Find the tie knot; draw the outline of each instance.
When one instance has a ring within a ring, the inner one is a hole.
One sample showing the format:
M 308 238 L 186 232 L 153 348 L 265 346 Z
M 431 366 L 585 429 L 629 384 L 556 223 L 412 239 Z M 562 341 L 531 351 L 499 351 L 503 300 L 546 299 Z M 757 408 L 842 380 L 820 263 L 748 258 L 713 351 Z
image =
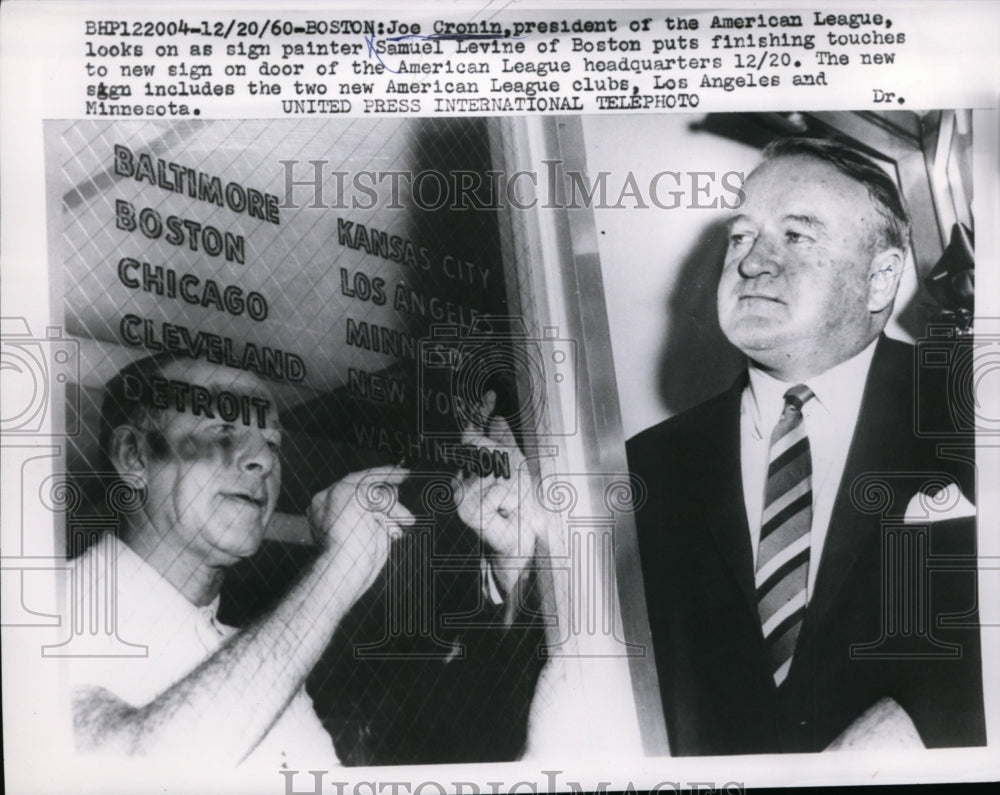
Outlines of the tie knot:
M 815 396 L 809 387 L 803 384 L 799 384 L 790 388 L 784 395 L 785 402 L 796 410 L 801 411 L 802 406 L 809 400 Z

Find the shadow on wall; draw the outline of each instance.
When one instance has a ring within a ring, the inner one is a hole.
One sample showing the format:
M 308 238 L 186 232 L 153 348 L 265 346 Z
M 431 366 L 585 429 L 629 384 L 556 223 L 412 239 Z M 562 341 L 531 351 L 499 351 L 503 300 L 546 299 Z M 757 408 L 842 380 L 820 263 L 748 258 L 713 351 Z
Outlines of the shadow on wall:
M 722 268 L 727 243 L 725 219 L 721 219 L 706 227 L 681 263 L 675 288 L 666 298 L 667 331 L 658 362 L 658 393 L 663 404 L 672 415 L 691 407 L 728 388 L 745 365 L 745 356 L 729 343 L 719 327 L 716 303 L 716 290 Z
M 917 340 L 926 336 L 928 324 L 936 321 L 941 308 L 932 297 L 921 279 L 916 291 L 904 305 L 898 299 L 894 311 L 894 319 L 900 330 L 912 340 Z M 907 267 L 914 267 L 909 259 Z

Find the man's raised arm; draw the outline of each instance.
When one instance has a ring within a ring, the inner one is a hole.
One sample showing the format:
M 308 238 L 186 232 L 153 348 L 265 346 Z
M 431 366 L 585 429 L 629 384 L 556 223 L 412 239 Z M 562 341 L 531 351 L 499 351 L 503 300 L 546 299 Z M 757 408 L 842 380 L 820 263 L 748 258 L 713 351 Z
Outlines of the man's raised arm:
M 396 500 L 396 490 L 408 471 L 389 467 L 367 470 L 345 478 L 314 497 L 309 513 L 314 534 L 324 550 L 279 605 L 270 613 L 231 637 L 217 652 L 146 705 L 134 708 L 102 687 L 79 688 L 73 696 L 74 725 L 82 749 L 104 750 L 131 755 L 181 754 L 211 758 L 216 762 L 238 764 L 253 750 L 288 706 L 347 610 L 369 588 L 386 561 L 392 539 L 414 521 L 412 515 Z

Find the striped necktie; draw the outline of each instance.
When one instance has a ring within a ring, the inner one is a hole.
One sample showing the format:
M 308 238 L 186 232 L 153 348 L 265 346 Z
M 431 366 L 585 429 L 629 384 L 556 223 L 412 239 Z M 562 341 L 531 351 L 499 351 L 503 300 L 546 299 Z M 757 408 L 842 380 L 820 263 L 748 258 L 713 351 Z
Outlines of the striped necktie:
M 806 610 L 812 512 L 811 463 L 809 443 L 803 424 L 802 405 L 815 395 L 804 385 L 797 385 L 786 391 L 784 409 L 770 440 L 770 452 L 755 579 L 758 610 L 770 658 L 771 669 L 775 683 L 780 686 L 787 676 Z

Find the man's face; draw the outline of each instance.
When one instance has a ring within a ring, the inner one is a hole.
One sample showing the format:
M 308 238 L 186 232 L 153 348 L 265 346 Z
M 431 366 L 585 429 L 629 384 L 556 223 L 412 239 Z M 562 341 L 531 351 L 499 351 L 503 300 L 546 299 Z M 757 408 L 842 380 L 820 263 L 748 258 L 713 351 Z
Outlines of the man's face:
M 797 154 L 769 160 L 752 173 L 745 185 L 746 201 L 730 223 L 729 244 L 717 294 L 720 325 L 729 340 L 753 360 L 786 380 L 805 378 L 824 371 L 859 352 L 876 336 L 882 325 L 875 322 L 869 304 L 873 233 L 878 215 L 865 187 L 822 161 Z
M 215 394 L 218 389 L 269 401 L 265 427 L 259 427 L 255 411 L 248 425 L 239 418 L 230 423 L 220 418 L 213 399 L 213 419 L 187 411 L 165 410 L 158 424 L 167 450 L 155 442 L 149 444 L 145 477 L 147 489 L 146 512 L 161 535 L 197 554 L 213 565 L 227 565 L 256 552 L 276 505 L 281 479 L 279 452 L 281 437 L 274 400 L 263 382 L 249 373 L 202 362 L 174 362 L 163 371 L 165 377 L 203 386 Z

